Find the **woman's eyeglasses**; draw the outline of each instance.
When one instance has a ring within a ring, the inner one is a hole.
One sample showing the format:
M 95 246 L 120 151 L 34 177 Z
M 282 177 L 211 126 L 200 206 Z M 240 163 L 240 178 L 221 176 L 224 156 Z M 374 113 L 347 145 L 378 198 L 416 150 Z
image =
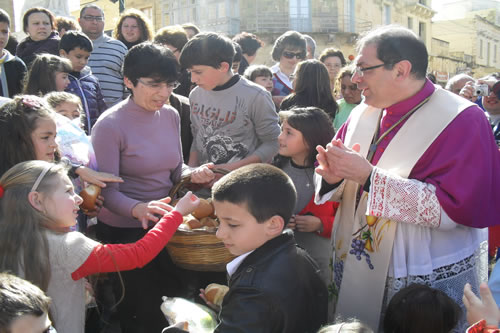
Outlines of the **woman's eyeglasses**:
M 296 58 L 300 60 L 301 60 L 305 59 L 306 55 L 306 53 L 304 52 L 297 52 L 283 51 L 282 56 L 288 59 Z

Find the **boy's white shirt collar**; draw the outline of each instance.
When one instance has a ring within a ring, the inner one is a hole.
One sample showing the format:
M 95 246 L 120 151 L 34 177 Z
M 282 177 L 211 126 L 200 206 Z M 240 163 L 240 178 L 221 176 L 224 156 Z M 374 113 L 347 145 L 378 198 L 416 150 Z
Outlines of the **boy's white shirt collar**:
M 244 259 L 255 250 L 252 250 L 252 251 L 245 253 L 237 257 L 231 261 L 226 265 L 226 268 L 229 276 L 232 276 L 236 271 Z

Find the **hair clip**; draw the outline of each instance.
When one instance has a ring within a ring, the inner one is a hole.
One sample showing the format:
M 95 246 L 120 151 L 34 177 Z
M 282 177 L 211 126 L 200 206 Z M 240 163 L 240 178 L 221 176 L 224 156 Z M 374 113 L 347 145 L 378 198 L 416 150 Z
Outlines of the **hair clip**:
M 0 187 L 0 198 L 4 197 L 3 196 L 5 191 L 3 186 L 1 184 Z
M 24 95 L 21 100 L 24 106 L 32 108 L 41 108 L 43 104 L 42 105 L 41 99 L 35 96 L 29 95 Z

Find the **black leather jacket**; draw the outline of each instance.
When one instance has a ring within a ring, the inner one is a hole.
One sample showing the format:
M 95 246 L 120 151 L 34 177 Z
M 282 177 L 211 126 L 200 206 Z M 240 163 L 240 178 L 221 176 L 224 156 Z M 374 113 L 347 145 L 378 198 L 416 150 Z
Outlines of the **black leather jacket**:
M 249 332 L 255 333 L 264 332 L 302 333 L 315 332 L 327 321 L 327 288 L 318 274 L 318 268 L 312 259 L 305 251 L 297 246 L 292 233 L 286 232 L 281 235 L 269 241 L 246 257 L 236 271 L 229 280 L 229 290 L 224 298 L 221 311 L 219 315 L 221 322 L 214 332 L 234 333 Z

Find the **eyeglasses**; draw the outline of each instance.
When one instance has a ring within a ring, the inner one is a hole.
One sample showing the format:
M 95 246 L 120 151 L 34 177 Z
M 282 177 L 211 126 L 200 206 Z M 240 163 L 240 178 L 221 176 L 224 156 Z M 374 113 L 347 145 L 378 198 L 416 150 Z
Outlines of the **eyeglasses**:
M 87 16 L 83 16 L 82 18 L 87 21 L 93 21 L 100 22 L 104 21 L 104 16 L 97 16 L 85 15 Z
M 288 59 L 291 59 L 295 57 L 295 58 L 300 59 L 305 59 L 306 55 L 306 53 L 304 52 L 297 52 L 283 51 L 282 56 Z
M 359 67 L 356 66 L 354 70 L 354 74 L 359 75 L 357 76 L 362 77 L 364 76 L 364 72 L 378 68 L 387 65 L 384 63 L 377 65 L 363 68 Z
M 138 79 L 138 82 L 152 89 L 158 90 L 162 88 L 165 84 L 168 89 L 176 89 L 178 86 L 179 88 L 180 83 L 176 81 L 172 82 L 147 82 L 140 79 Z

